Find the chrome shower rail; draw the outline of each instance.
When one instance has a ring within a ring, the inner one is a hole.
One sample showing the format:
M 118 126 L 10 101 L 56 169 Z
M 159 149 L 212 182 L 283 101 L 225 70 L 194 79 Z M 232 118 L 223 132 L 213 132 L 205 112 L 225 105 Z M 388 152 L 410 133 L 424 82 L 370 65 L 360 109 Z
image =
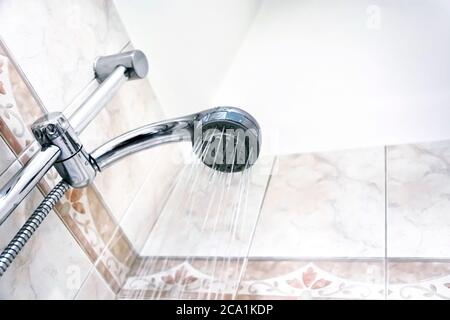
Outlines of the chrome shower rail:
M 95 172 L 81 172 L 89 166 L 84 162 L 88 156 L 82 149 L 82 145 L 76 138 L 77 133 L 81 133 L 127 80 L 141 79 L 145 77 L 148 71 L 148 65 L 144 54 L 139 49 L 109 56 L 99 57 L 94 64 L 95 75 L 100 84 L 96 90 L 82 102 L 80 106 L 67 120 L 61 113 L 47 115 L 37 121 L 33 125 L 33 133 L 43 147 L 26 164 L 23 169 L 16 173 L 0 190 L 0 223 L 1 225 L 54 164 L 64 179 L 69 169 L 73 173 L 95 175 Z M 41 132 L 35 128 L 42 129 Z M 50 138 L 52 143 L 48 143 Z
M 232 107 L 219 107 L 205 110 L 195 114 L 150 124 L 128 132 L 106 143 L 91 153 L 87 152 L 78 136 L 111 99 L 125 81 L 145 78 L 148 71 L 147 60 L 142 52 L 137 50 L 98 58 L 94 65 L 95 77 L 101 84 L 68 118 L 61 112 L 49 113 L 34 122 L 31 129 L 41 148 L 35 156 L 0 189 L 0 225 L 7 218 L 53 165 L 63 180 L 45 198 L 0 256 L 0 276 L 2 275 L 54 206 L 70 186 L 76 188 L 84 187 L 92 183 L 97 173 L 102 169 L 131 154 L 166 143 L 187 140 L 211 152 L 201 156 L 202 163 L 214 169 L 223 172 L 235 172 L 245 170 L 255 162 L 258 157 L 261 143 L 260 129 L 256 120 L 244 110 Z M 210 138 L 203 139 L 205 133 Z M 213 142 L 219 142 L 212 148 Z

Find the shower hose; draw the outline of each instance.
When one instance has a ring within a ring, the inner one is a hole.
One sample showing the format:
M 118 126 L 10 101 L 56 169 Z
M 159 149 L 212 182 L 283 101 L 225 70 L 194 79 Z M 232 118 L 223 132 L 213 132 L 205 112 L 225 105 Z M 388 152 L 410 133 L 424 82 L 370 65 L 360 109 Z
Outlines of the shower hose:
M 56 204 L 70 187 L 68 183 L 64 181 L 60 181 L 43 200 L 37 208 L 24 224 L 0 255 L 0 277 L 3 275 L 31 237 Z

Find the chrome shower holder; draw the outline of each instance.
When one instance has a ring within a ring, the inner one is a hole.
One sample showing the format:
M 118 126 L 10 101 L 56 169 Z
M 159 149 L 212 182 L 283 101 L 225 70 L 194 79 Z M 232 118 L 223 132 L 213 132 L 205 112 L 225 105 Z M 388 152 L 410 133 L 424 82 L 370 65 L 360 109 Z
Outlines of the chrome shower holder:
M 92 182 L 96 174 L 96 167 L 92 158 L 83 146 L 78 136 L 111 99 L 125 81 L 130 80 L 142 79 L 146 77 L 148 70 L 148 64 L 145 55 L 139 50 L 132 51 L 96 58 L 94 65 L 94 72 L 99 85 L 95 91 L 85 99 L 74 113 L 68 116 L 60 112 L 49 113 L 38 119 L 31 126 L 32 132 L 42 148 L 28 162 L 23 169 L 11 178 L 0 191 L 0 224 L 2 224 L 10 214 L 48 171 L 54 165 L 63 180 L 75 188 L 84 187 Z
M 0 189 L 0 225 L 2 223 L 48 171 L 53 165 L 64 181 L 74 188 L 85 187 L 94 181 L 97 172 L 130 154 L 162 144 L 187 140 L 195 144 L 204 131 L 208 130 L 213 132 L 208 141 L 218 139 L 220 147 L 207 157 L 200 159 L 208 166 L 222 172 L 242 171 L 253 164 L 258 157 L 261 143 L 260 129 L 256 120 L 244 110 L 232 107 L 219 107 L 186 116 L 146 125 L 123 134 L 109 141 L 92 152 L 88 152 L 79 139 L 79 135 L 111 99 L 125 81 L 145 78 L 148 72 L 148 63 L 144 54 L 138 50 L 131 51 L 97 58 L 94 64 L 94 73 L 100 85 L 72 114 L 67 115 L 61 112 L 53 112 L 45 115 L 32 124 L 31 129 L 41 148 L 33 158 Z M 222 147 L 220 143 L 225 139 L 231 142 L 232 148 Z M 205 150 L 205 143 L 200 149 Z

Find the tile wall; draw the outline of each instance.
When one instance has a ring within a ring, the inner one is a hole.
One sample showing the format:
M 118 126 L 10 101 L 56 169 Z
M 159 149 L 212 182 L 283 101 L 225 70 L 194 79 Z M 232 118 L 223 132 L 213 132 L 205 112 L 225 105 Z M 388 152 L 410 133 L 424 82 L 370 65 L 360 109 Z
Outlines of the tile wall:
M 226 191 L 227 177 L 219 178 L 214 186 L 208 185 L 213 176 L 207 168 L 199 169 L 183 163 L 175 146 L 166 146 L 133 156 L 100 174 L 92 186 L 68 192 L 0 281 L 0 298 L 65 299 L 161 298 L 180 297 L 190 298 L 291 299 L 450 299 L 450 141 L 271 157 L 261 157 L 248 178 L 229 177 L 231 189 Z M 5 0 L 0 3 L 0 185 L 21 168 L 38 149 L 28 127 L 38 116 L 50 111 L 71 111 L 98 85 L 90 68 L 95 56 L 133 49 L 111 0 L 42 0 L 29 2 Z M 143 124 L 165 118 L 164 114 L 148 81 L 127 82 L 114 99 L 81 136 L 88 150 L 119 134 Z M 0 227 L 0 248 L 3 248 L 58 179 L 55 171 L 50 171 L 39 185 Z M 237 207 L 243 182 L 248 184 L 245 208 Z

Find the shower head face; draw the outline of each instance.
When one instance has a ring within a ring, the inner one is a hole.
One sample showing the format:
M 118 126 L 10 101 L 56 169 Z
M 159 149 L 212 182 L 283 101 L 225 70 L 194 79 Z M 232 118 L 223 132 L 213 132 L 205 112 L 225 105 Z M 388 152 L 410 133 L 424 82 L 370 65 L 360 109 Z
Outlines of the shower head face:
M 237 172 L 245 170 L 254 164 L 258 158 L 261 144 L 261 137 L 260 128 L 256 120 L 248 113 L 238 108 L 230 107 L 218 107 L 200 113 L 195 126 L 194 141 L 193 140 L 194 148 L 204 164 L 216 170 L 223 172 Z

